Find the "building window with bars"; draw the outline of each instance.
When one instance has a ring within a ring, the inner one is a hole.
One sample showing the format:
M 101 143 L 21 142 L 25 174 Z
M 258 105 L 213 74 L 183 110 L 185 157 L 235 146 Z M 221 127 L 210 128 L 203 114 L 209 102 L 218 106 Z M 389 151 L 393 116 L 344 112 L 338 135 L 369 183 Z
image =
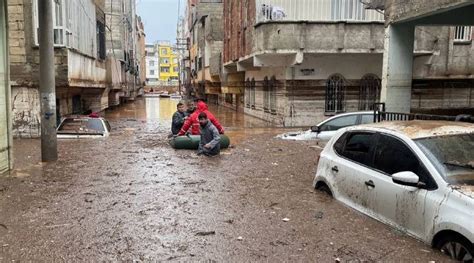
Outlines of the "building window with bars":
M 105 27 L 105 23 L 101 22 L 102 21 L 97 21 L 96 25 L 97 31 L 97 39 L 96 37 L 97 43 L 97 58 L 102 60 L 106 59 L 106 42 Z
M 269 84 L 269 106 L 271 114 L 276 114 L 277 110 L 276 109 L 276 97 L 277 81 L 275 77 L 276 76 L 273 76 L 270 81 Z
M 270 112 L 270 91 L 269 93 L 270 87 L 270 82 L 268 78 L 269 77 L 265 77 L 263 81 L 263 104 L 264 112 Z
M 251 88 L 251 83 L 249 78 L 248 77 L 245 83 L 245 106 L 246 108 L 250 108 L 250 104 Z
M 256 84 L 255 80 L 253 77 L 250 83 L 250 106 L 253 110 L 254 109 L 256 108 L 255 103 Z
M 456 26 L 454 32 L 454 42 L 456 43 L 471 42 L 472 40 L 472 34 L 473 34 L 471 26 Z
M 359 110 L 374 110 L 374 104 L 380 102 L 381 81 L 376 75 L 372 74 L 366 74 L 361 80 L 359 90 Z
M 345 81 L 341 74 L 334 74 L 327 79 L 326 84 L 326 93 L 325 108 L 325 112 L 330 113 L 336 113 L 345 111 Z

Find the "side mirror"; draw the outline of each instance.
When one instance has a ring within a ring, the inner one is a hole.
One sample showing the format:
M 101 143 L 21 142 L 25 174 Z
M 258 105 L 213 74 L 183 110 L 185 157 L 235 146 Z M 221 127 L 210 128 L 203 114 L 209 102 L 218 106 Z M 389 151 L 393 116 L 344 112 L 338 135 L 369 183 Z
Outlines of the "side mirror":
M 419 177 L 419 176 L 414 173 L 410 171 L 404 171 L 406 172 L 401 172 L 393 174 L 392 177 L 392 181 L 397 184 L 403 185 L 405 186 L 418 187 L 420 186 Z
M 321 129 L 319 126 L 312 126 L 311 129 L 312 132 L 320 133 Z

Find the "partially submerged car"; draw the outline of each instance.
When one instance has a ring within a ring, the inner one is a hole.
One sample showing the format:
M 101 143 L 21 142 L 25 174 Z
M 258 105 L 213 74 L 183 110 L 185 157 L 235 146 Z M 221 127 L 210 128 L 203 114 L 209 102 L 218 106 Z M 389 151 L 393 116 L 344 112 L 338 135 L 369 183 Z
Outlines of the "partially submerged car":
M 351 127 L 340 130 L 328 143 L 321 153 L 313 187 L 327 192 L 343 203 L 359 211 L 432 245 L 456 260 L 472 263 L 474 251 L 474 124 L 440 121 L 408 121 L 404 122 L 385 122 Z
M 340 114 L 329 118 L 310 128 L 310 130 L 298 132 L 290 132 L 277 136 L 282 139 L 293 140 L 309 140 L 328 141 L 339 129 L 347 127 L 352 126 L 363 124 L 374 123 L 374 111 L 364 111 L 362 112 L 355 112 Z
M 63 139 L 88 138 L 99 138 L 108 137 L 110 133 L 111 129 L 110 125 L 106 119 L 100 117 L 78 116 L 68 117 L 64 118 L 60 124 L 57 129 L 57 137 Z

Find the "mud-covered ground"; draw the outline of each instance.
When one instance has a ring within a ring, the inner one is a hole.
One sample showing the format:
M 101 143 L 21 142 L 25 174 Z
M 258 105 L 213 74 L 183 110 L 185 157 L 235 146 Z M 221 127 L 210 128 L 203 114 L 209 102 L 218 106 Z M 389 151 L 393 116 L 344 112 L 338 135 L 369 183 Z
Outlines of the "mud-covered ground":
M 317 156 L 320 150 L 313 142 L 285 141 L 273 138 L 279 131 L 266 128 L 250 128 L 231 127 L 237 123 L 222 110 L 218 112 L 231 137 L 238 138 L 234 148 L 223 151 L 221 156 L 215 158 L 197 157 L 193 152 L 172 150 L 166 142 L 168 127 L 166 121 L 146 115 L 136 114 L 136 110 L 145 110 L 140 101 L 121 110 L 121 114 L 109 113 L 114 131 L 110 138 L 99 140 L 79 140 L 59 141 L 60 160 L 55 163 L 42 165 L 38 162 L 39 143 L 35 140 L 15 140 L 17 169 L 9 175 L 0 178 L 0 262 L 19 261 L 152 261 L 160 260 L 183 261 L 311 261 L 316 262 L 353 261 L 447 261 L 444 256 L 425 245 L 348 208 L 312 188 Z

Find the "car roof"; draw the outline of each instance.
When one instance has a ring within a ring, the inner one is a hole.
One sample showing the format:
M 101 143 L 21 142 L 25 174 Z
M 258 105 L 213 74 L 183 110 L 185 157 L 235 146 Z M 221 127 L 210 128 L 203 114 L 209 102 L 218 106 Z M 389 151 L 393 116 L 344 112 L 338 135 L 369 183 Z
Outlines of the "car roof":
M 369 128 L 370 130 L 387 131 L 402 134 L 412 139 L 417 139 L 440 136 L 447 135 L 465 134 L 474 133 L 474 124 L 462 122 L 442 121 L 414 120 L 410 121 L 386 121 L 377 123 L 360 125 L 350 128 L 350 130 L 363 130 Z

